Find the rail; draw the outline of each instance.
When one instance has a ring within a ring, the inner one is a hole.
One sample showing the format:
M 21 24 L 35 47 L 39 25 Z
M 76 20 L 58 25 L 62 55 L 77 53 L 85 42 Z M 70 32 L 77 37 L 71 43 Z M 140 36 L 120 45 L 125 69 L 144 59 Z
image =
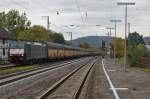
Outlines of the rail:
M 46 98 L 55 90 L 66 81 L 78 71 L 85 66 L 89 64 L 88 62 L 87 64 L 77 68 L 71 72 L 67 75 L 62 78 L 54 84 L 40 95 L 41 96 L 36 97 L 36 99 L 45 99 Z M 77 90 L 73 96 L 72 99 L 77 99 L 78 98 L 80 93 L 83 86 L 90 71 L 94 65 L 96 61 L 96 60 L 91 63 L 93 64 L 90 64 L 90 70 L 89 68 L 85 76 L 84 75 L 84 80 L 83 78 L 82 82 Z
M 94 64 L 96 61 L 91 65 L 91 66 L 87 73 L 82 81 L 81 85 L 80 86 L 74 95 L 72 99 L 78 99 L 84 85 L 84 83 L 85 83 L 88 76 L 91 70 L 94 65 Z
M 84 60 L 73 60 L 75 61 L 68 62 L 54 66 L 49 67 L 41 69 L 36 70 L 31 72 L 24 73 L 19 75 L 10 77 L 3 79 L 0 80 L 0 86 L 5 85 L 12 82 L 22 79 L 35 75 L 41 73 L 51 70 L 58 68 L 63 67 L 67 65 L 69 65 L 83 61 Z

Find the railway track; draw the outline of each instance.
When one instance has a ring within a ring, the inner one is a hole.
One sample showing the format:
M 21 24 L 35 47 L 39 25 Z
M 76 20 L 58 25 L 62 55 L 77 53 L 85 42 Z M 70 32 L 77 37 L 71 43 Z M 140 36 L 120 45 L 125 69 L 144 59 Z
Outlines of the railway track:
M 9 83 L 11 83 L 15 81 L 23 79 L 37 74 L 45 72 L 51 70 L 58 68 L 65 67 L 63 66 L 69 65 L 80 62 L 80 61 L 84 61 L 85 59 L 81 60 L 75 60 L 63 63 L 59 64 L 55 64 L 49 67 L 48 66 L 39 68 L 37 69 L 32 70 L 18 73 L 15 73 L 11 75 L 5 76 L 0 78 L 0 86 L 5 85 Z
M 9 99 L 7 98 L 13 99 L 11 98 L 9 97 L 15 97 L 15 99 L 27 99 L 32 98 L 30 99 L 35 99 L 35 97 L 40 95 L 44 90 L 48 88 L 48 86 L 51 86 L 60 79 L 64 76 L 66 75 L 75 69 L 86 64 L 91 60 L 96 59 L 93 57 L 89 57 L 91 58 L 85 58 L 77 62 L 63 66 L 59 68 L 54 69 L 41 73 L 34 75 L 33 75 L 30 77 L 25 78 L 20 80 L 14 81 L 7 84 L 5 84 L 0 86 L 0 99 Z
M 12 63 L 7 64 L 1 65 L 0 63 L 0 69 L 5 69 L 14 67 L 18 67 L 18 65 L 14 64 Z M 51 59 L 51 61 L 52 63 L 57 62 L 62 62 L 64 61 L 60 60 Z M 65 59 L 67 60 L 63 59 L 66 61 L 70 61 L 70 59 Z M 19 65 L 20 66 L 25 66 L 30 64 L 25 64 L 27 65 Z M 49 62 L 46 63 L 49 64 Z M 42 64 L 42 63 L 41 62 L 41 64 Z
M 3 69 L 12 67 L 16 67 L 16 65 L 14 64 L 6 64 L 8 65 L 3 64 L 5 65 L 0 65 L 0 69 Z
M 40 95 L 35 98 L 38 99 L 56 99 L 60 98 L 59 99 L 63 98 L 64 99 L 64 98 L 69 99 L 78 99 L 81 91 L 82 91 L 82 87 L 83 87 L 87 77 L 88 76 L 90 71 L 93 67 L 96 61 L 96 60 L 93 61 L 85 65 L 83 65 L 77 68 L 65 76 L 55 83 L 49 88 L 46 90 Z
M 62 61 L 57 63 L 47 64 L 43 64 L 40 66 L 36 68 L 31 70 L 27 70 L 19 72 L 12 73 L 8 74 L 0 75 L 0 80 L 14 76 L 23 74 L 27 73 L 38 70 L 46 68 L 55 67 L 55 66 L 60 64 L 69 63 L 81 60 L 82 58 L 78 59 L 77 59 L 66 61 Z M 10 67 L 5 67 L 8 68 Z

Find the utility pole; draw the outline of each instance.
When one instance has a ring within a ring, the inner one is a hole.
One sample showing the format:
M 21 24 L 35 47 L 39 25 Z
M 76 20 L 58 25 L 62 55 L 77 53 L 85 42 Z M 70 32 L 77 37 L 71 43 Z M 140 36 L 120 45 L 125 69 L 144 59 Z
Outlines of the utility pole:
M 116 37 L 117 33 L 116 35 L 117 27 L 117 23 L 121 22 L 121 20 L 110 20 L 111 23 L 112 21 L 115 25 L 115 39 L 117 36 Z M 116 63 L 116 39 L 114 42 L 114 63 Z
M 124 58 L 124 70 L 126 73 L 126 66 L 127 58 L 126 60 L 127 56 L 127 40 L 126 42 L 127 34 L 127 7 L 130 5 L 135 5 L 135 3 L 133 2 L 119 2 L 116 4 L 123 6 L 125 6 L 125 45 Z
M 49 16 L 42 16 L 43 18 L 47 18 L 47 28 L 49 31 L 50 27 L 50 23 Z
M 71 46 L 72 44 L 72 32 L 67 32 L 70 36 Z

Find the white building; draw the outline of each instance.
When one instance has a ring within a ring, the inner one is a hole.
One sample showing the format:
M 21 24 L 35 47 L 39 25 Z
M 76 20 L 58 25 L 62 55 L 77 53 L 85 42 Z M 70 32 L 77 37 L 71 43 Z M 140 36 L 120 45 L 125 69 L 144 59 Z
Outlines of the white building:
M 145 45 L 148 50 L 150 51 L 150 45 Z
M 0 28 L 0 60 L 7 60 L 8 58 L 8 52 L 9 44 L 10 42 L 14 42 L 15 41 L 15 37 L 10 34 L 10 32 L 9 32 L 5 29 L 1 27 Z

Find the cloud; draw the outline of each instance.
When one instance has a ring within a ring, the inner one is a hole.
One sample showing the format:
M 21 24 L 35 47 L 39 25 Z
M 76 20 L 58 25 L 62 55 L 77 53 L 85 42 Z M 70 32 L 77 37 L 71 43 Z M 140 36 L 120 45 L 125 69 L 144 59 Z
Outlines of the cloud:
M 0 11 L 7 11 L 11 9 L 16 9 L 20 11 L 24 11 L 26 12 L 28 17 L 32 22 L 33 25 L 36 24 L 42 25 L 46 27 L 46 20 L 41 18 L 41 17 L 45 15 L 49 15 L 50 16 L 50 20 L 52 24 L 51 29 L 58 32 L 63 32 L 66 37 L 66 39 L 70 39 L 69 38 L 65 32 L 72 31 L 75 38 L 83 36 L 90 35 L 97 35 L 95 34 L 102 35 L 106 35 L 107 31 L 106 31 L 105 27 L 112 26 L 110 27 L 114 26 L 114 24 L 109 22 L 109 20 L 114 19 L 121 19 L 123 23 L 118 23 L 117 29 L 118 33 L 117 31 L 118 36 L 123 37 L 124 37 L 124 16 L 125 10 L 123 6 L 117 6 L 117 2 L 126 1 L 134 2 L 137 4 L 134 6 L 129 6 L 128 9 L 128 20 L 131 24 L 131 31 L 135 31 L 139 32 L 145 36 L 150 36 L 150 27 L 149 29 L 150 23 L 150 18 L 149 20 L 150 14 L 150 6 L 149 8 L 150 1 L 148 0 L 77 0 L 77 3 L 76 0 L 41 0 L 1 0 L 0 3 Z M 88 26 L 84 27 L 78 27 L 73 29 L 69 29 L 63 26 L 68 24 L 85 24 Z M 102 25 L 101 27 L 97 27 L 91 26 L 89 25 L 96 25 L 98 24 Z M 55 14 L 58 11 L 60 11 L 60 15 Z M 78 6 L 80 7 L 80 13 Z M 87 18 L 86 15 L 86 11 L 87 13 Z M 81 18 L 82 16 L 83 20 Z M 114 30 L 113 33 L 114 35 Z

